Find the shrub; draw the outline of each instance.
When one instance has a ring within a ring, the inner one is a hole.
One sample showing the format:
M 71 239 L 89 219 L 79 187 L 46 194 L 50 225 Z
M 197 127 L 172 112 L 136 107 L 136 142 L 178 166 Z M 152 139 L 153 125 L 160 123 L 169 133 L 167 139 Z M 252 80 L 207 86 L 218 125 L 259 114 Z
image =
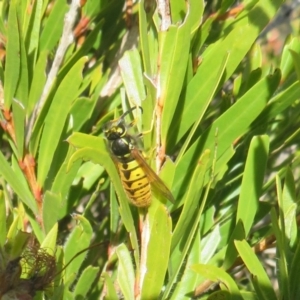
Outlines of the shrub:
M 234 1 L 215 1 L 205 6 L 202 0 L 171 1 L 169 10 L 162 5 L 165 1 L 128 3 L 125 12 L 121 1 L 74 1 L 69 5 L 59 0 L 52 2 L 27 2 L 14 0 L 3 2 L 0 22 L 2 54 L 0 78 L 2 82 L 1 110 L 2 138 L 0 157 L 1 190 L 0 195 L 0 278 L 4 283 L 0 289 L 1 299 L 22 298 L 87 299 L 190 299 L 196 297 L 205 299 L 296 299 L 298 294 L 298 231 L 297 227 L 298 153 L 299 44 L 299 38 L 290 36 L 286 41 L 279 61 L 265 56 L 256 40 L 282 4 L 276 0 L 246 1 L 234 6 Z M 142 107 L 142 114 L 136 109 L 126 116 L 126 122 L 133 121 L 132 128 L 126 128 L 137 142 L 135 146 L 172 192 L 175 202 L 171 203 L 155 192 L 149 208 L 137 208 L 129 203 L 117 169 L 101 129 L 109 121 L 117 118 L 132 107 Z M 266 271 L 275 270 L 267 266 L 268 248 L 275 248 L 275 240 L 277 251 L 273 258 L 279 271 L 269 277 Z M 273 288 L 273 279 L 278 281 L 279 289 Z M 217 282 L 219 288 L 207 289 Z

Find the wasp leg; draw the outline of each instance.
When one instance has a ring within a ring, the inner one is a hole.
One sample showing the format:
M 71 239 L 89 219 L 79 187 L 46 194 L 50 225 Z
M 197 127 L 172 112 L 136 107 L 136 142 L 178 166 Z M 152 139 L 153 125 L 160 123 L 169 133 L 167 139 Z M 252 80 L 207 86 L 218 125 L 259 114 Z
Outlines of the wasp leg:
M 155 116 L 156 111 L 154 108 L 152 118 L 150 126 L 151 127 L 147 130 L 142 132 L 141 135 L 145 135 L 151 132 L 152 132 L 154 126 Z

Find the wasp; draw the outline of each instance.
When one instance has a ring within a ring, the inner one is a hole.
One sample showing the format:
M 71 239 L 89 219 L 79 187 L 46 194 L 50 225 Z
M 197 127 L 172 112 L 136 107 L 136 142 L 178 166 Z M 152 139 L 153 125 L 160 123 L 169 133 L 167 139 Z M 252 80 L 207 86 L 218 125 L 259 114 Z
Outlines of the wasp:
M 174 199 L 170 191 L 164 183 L 146 162 L 137 146 L 138 142 L 138 137 L 142 135 L 134 136 L 128 133 L 129 129 L 134 126 L 135 122 L 127 123 L 125 121 L 125 117 L 137 107 L 133 107 L 117 119 L 106 123 L 103 127 L 104 134 L 107 141 L 108 148 L 117 168 L 123 187 L 131 203 L 138 207 L 149 207 L 152 200 L 152 191 L 159 196 L 162 196 L 174 203 Z

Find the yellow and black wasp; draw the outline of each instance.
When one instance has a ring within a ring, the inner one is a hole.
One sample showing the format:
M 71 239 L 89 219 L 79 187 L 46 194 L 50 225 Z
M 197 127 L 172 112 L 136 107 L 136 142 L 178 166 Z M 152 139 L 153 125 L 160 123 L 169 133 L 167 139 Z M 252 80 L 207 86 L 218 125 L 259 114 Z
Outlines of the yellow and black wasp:
M 107 140 L 109 150 L 118 170 L 124 189 L 131 203 L 138 207 L 147 207 L 151 204 L 152 198 L 152 190 L 160 196 L 162 196 L 174 203 L 174 199 L 170 191 L 158 176 L 145 161 L 137 146 L 137 139 L 140 135 L 134 137 L 128 133 L 128 129 L 134 126 L 135 122 L 127 123 L 125 121 L 125 117 L 137 107 L 134 107 L 127 111 L 120 117 L 105 124 L 103 128 L 104 134 Z

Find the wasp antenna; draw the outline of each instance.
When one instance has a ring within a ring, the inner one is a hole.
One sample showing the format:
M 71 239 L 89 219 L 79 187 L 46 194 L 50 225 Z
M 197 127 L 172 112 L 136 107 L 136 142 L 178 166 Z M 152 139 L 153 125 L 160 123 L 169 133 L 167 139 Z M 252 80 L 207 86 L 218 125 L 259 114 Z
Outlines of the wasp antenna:
M 127 115 L 133 111 L 138 108 L 142 111 L 140 112 L 143 113 L 143 110 L 141 106 L 136 106 L 132 107 L 132 108 L 128 110 L 124 113 L 123 114 L 120 118 L 120 120 L 124 120 L 124 119 Z

